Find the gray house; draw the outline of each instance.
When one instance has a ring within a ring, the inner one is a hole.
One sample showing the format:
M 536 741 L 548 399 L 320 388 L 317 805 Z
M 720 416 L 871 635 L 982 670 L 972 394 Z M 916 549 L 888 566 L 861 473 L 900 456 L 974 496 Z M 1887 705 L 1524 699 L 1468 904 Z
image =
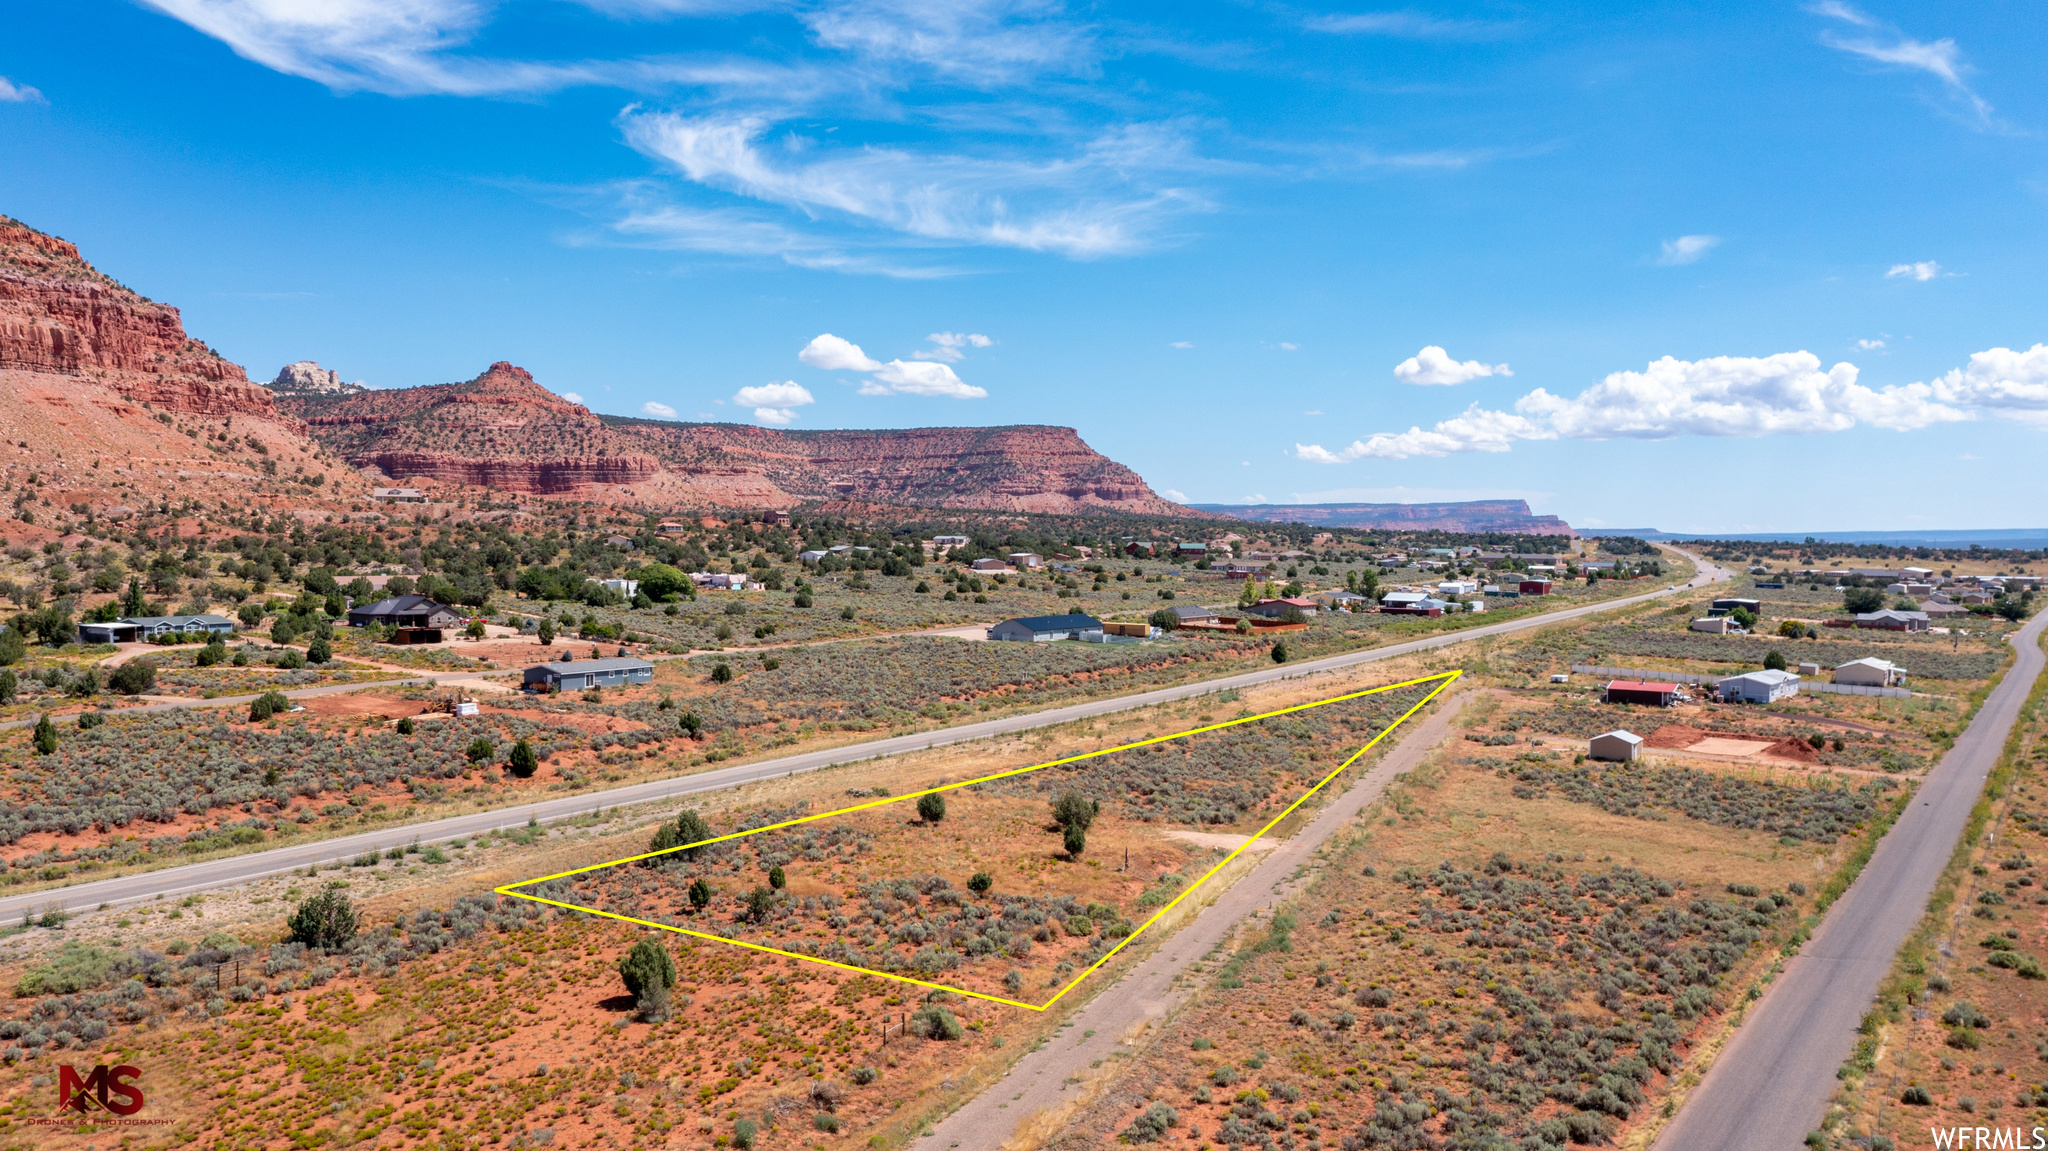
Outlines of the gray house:
M 988 639 L 1002 641 L 1047 642 L 1062 640 L 1100 640 L 1103 634 L 1102 621 L 1085 614 L 1073 613 L 1055 616 L 1013 618 L 999 623 L 988 629 Z
M 456 626 L 462 618 L 457 612 L 422 595 L 411 594 L 384 599 L 371 604 L 351 608 L 346 615 L 351 627 L 364 627 L 372 624 L 409 629 L 441 629 Z
M 1729 702 L 1746 702 L 1768 704 L 1797 694 L 1800 676 L 1784 670 L 1767 669 L 1717 680 L 1716 686 L 1723 699 Z
M 526 688 L 544 691 L 554 687 L 562 691 L 578 691 L 598 687 L 608 687 L 652 682 L 654 667 L 652 663 L 638 658 L 619 657 L 579 661 L 571 660 L 546 663 L 526 669 L 522 680 Z
M 188 616 L 154 617 L 125 617 L 109 623 L 83 623 L 78 626 L 80 641 L 87 643 L 112 643 L 145 641 L 173 634 L 199 634 L 208 633 L 225 636 L 234 634 L 234 621 L 215 615 L 203 614 Z

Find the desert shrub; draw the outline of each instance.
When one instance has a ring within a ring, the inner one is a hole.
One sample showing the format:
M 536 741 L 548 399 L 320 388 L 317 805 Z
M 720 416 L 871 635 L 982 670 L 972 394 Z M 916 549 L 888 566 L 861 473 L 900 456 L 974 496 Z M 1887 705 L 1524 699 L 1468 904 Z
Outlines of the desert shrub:
M 971 891 L 977 894 L 986 894 L 993 886 L 994 880 L 987 872 L 977 872 L 968 880 L 968 886 Z
M 1686 768 L 1668 767 L 1618 769 L 1597 764 L 1568 765 L 1517 760 L 1500 768 L 1517 780 L 1516 797 L 1531 798 L 1555 790 L 1565 798 L 1616 814 L 1655 819 L 1658 810 L 1673 810 L 1691 818 L 1721 826 L 1756 829 L 1815 843 L 1831 843 L 1875 817 L 1898 785 L 1878 779 L 1854 788 L 1791 786 Z
M 495 754 L 495 743 L 487 736 L 476 736 L 468 745 L 465 751 L 465 756 L 470 763 L 477 764 L 489 761 Z
M 279 692 L 271 691 L 261 695 L 250 703 L 249 719 L 253 722 L 260 722 L 278 714 L 288 713 L 292 705 L 289 699 Z
M 157 679 L 157 665 L 152 659 L 136 658 L 128 661 L 113 671 L 108 680 L 109 689 L 124 695 L 135 695 L 144 693 L 155 687 Z
M 346 894 L 338 884 L 302 901 L 288 921 L 290 939 L 309 948 L 330 950 L 340 948 L 356 937 L 358 924 L 356 912 Z
M 133 960 L 119 952 L 87 944 L 78 940 L 67 940 L 52 957 L 30 967 L 17 982 L 14 993 L 19 998 L 53 995 L 68 995 L 102 986 L 123 972 L 136 970 Z
M 1144 1143 L 1156 1141 L 1166 1138 L 1168 1129 L 1178 1124 L 1177 1110 L 1164 1102 L 1156 1102 L 1137 1117 L 1122 1133 L 1121 1140 L 1132 1143 Z
M 915 1029 L 929 1039 L 947 1041 L 958 1041 L 964 1034 L 964 1029 L 955 1017 L 945 1008 L 936 1004 L 928 1004 L 912 1015 L 910 1022 Z
M 516 778 L 531 778 L 538 770 L 539 758 L 530 741 L 524 738 L 516 741 L 508 757 L 508 768 Z
M 873 1065 L 863 1065 L 853 1069 L 849 1074 L 851 1081 L 857 1085 L 864 1086 L 875 1082 L 879 1077 L 879 1073 Z
M 932 792 L 918 797 L 916 808 L 921 819 L 928 823 L 941 822 L 946 816 L 946 803 L 944 795 L 938 792 Z

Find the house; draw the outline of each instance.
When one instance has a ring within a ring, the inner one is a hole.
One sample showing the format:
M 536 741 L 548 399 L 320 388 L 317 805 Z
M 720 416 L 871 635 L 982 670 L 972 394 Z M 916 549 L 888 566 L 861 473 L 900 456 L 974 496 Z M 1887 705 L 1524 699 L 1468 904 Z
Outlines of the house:
M 1065 615 L 1015 618 L 1001 622 L 988 629 L 989 640 L 1032 642 L 1049 642 L 1061 640 L 1099 640 L 1103 634 L 1103 622 L 1085 614 L 1074 613 Z
M 350 609 L 347 615 L 349 627 L 364 627 L 373 624 L 405 630 L 426 629 L 441 629 L 455 626 L 463 621 L 459 613 L 422 595 L 411 594 L 386 599 Z
M 1797 674 L 1803 677 L 1818 677 L 1821 672 L 1821 666 L 1818 662 L 1804 661 L 1797 664 Z
M 758 583 L 750 583 L 745 573 L 724 573 L 692 572 L 690 576 L 693 586 L 710 590 L 758 590 L 763 586 Z
M 974 572 L 997 573 L 1004 573 L 1013 572 L 1017 570 L 1005 561 L 989 558 L 974 560 L 970 566 Z
M 1662 707 L 1671 707 L 1678 701 L 1679 685 L 1675 683 L 1614 680 L 1606 684 L 1605 701 L 1611 703 L 1643 704 Z
M 1367 610 L 1375 603 L 1370 597 L 1346 590 L 1315 593 L 1311 598 L 1330 610 Z
M 1903 686 L 1908 675 L 1905 670 L 1887 661 L 1873 657 L 1864 657 L 1835 666 L 1832 681 L 1837 684 L 1882 687 Z
M 658 531 L 664 534 L 674 534 L 688 531 L 688 525 L 671 521 L 666 521 L 658 524 Z
M 814 564 L 824 559 L 831 553 L 821 549 L 811 549 L 799 553 L 799 562 L 806 564 Z
M 616 657 L 581 661 L 569 660 L 546 663 L 527 668 L 522 679 L 526 688 L 536 690 L 578 691 L 601 687 L 621 686 L 633 683 L 649 683 L 653 680 L 654 665 L 648 661 L 630 657 Z
M 1730 597 L 1717 599 L 1713 601 L 1708 614 L 1712 616 L 1727 615 L 1736 610 L 1745 610 L 1754 615 L 1761 615 L 1761 603 L 1758 599 Z
M 1886 609 L 1880 611 L 1855 615 L 1854 627 L 1909 632 L 1925 631 L 1929 625 L 1928 613 L 1921 611 L 1905 611 Z
M 1212 565 L 1210 570 L 1214 573 L 1220 573 L 1231 578 L 1248 578 L 1258 574 L 1265 570 L 1266 564 L 1241 561 L 1233 561 L 1218 565 Z
M 1963 606 L 1947 602 L 1941 596 L 1921 602 L 1920 611 L 1932 620 L 1967 615 L 1971 613 Z
M 1520 582 L 1517 590 L 1523 595 L 1541 596 L 1551 594 L 1554 585 L 1550 579 L 1525 579 Z
M 1206 607 L 1174 605 L 1169 608 L 1181 624 L 1196 623 L 1214 623 L 1220 618 L 1215 611 Z
M 372 499 L 393 502 L 408 502 L 423 503 L 428 501 L 421 489 L 410 488 L 373 488 Z
M 1724 701 L 1768 704 L 1797 694 L 1799 676 L 1788 671 L 1768 669 L 1720 679 L 1715 686 Z
M 970 541 L 969 537 L 962 535 L 940 535 L 932 538 L 931 542 L 937 548 L 966 547 Z
M 1963 591 L 1954 598 L 1959 602 L 1966 605 L 1979 605 L 1992 603 L 1996 597 L 1994 592 L 1979 588 Z
M 1698 618 L 1691 620 L 1690 627 L 1691 631 L 1715 634 L 1744 634 L 1745 630 L 1734 622 L 1732 618 L 1724 615 Z
M 1594 736 L 1589 739 L 1587 755 L 1589 759 L 1619 762 L 1631 762 L 1637 759 L 1645 742 L 1644 738 L 1624 730 L 1616 730 Z
M 1045 563 L 1043 557 L 1035 553 L 1023 552 L 1015 552 L 1008 555 L 1008 560 L 1013 568 L 1021 570 L 1033 570 L 1043 567 Z
M 1470 580 L 1448 580 L 1439 582 L 1437 586 L 1438 593 L 1447 596 L 1479 593 L 1481 585 L 1478 581 Z
M 1381 599 L 1379 611 L 1388 614 L 1415 614 L 1428 616 L 1432 618 L 1441 616 L 1449 605 L 1444 601 L 1438 600 L 1420 592 L 1390 592 Z
M 624 579 L 605 579 L 596 581 L 601 586 L 629 600 L 637 594 L 640 584 L 638 580 Z
M 1158 637 L 1160 629 L 1151 627 L 1148 622 L 1125 622 L 1124 623 L 1112 622 L 1103 624 L 1105 636 L 1142 639 Z
M 145 641 L 173 635 L 192 635 L 207 633 L 224 636 L 233 634 L 235 627 L 233 621 L 216 615 L 201 615 L 158 617 L 149 616 L 123 617 L 110 623 L 81 623 L 78 627 L 80 641 L 88 643 L 112 643 Z
M 1200 559 L 1206 558 L 1208 553 L 1208 545 L 1204 543 L 1188 542 L 1179 542 L 1175 544 L 1173 554 L 1177 557 Z
M 1314 600 L 1301 597 L 1288 597 L 1286 598 L 1263 600 L 1245 609 L 1246 613 L 1267 618 L 1285 618 L 1291 611 L 1297 611 L 1304 616 L 1316 616 L 1321 608 Z
M 637 544 L 632 538 L 614 534 L 606 538 L 604 542 L 608 546 L 620 551 L 629 551 L 637 549 Z
M 777 526 L 788 522 L 789 518 L 787 513 L 777 510 L 770 509 L 763 512 L 760 521 L 764 526 Z
M 1427 593 L 1414 591 L 1391 591 L 1386 593 L 1381 597 L 1380 602 L 1382 609 L 1393 608 L 1406 608 L 1415 606 L 1418 602 L 1430 598 Z
M 1141 556 L 1149 558 L 1155 554 L 1155 549 L 1153 544 L 1149 542 L 1132 540 L 1125 543 L 1123 549 L 1125 554 L 1131 556 Z

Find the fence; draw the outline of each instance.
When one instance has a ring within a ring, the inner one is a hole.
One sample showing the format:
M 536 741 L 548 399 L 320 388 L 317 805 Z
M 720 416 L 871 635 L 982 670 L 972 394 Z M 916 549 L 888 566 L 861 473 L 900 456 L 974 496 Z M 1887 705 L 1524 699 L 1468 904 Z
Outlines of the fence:
M 1577 674 L 1585 674 L 1658 680 L 1710 686 L 1729 676 L 1587 665 L 1573 665 L 1572 671 Z M 1832 694 L 1908 698 L 1913 694 L 1906 688 L 1821 683 L 1802 679 L 1799 691 L 1820 694 Z

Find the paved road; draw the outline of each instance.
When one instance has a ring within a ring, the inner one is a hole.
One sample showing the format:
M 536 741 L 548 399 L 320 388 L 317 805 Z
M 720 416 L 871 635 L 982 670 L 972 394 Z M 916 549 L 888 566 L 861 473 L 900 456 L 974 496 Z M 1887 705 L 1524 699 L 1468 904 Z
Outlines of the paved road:
M 1311 863 L 1318 848 L 1384 791 L 1391 780 L 1417 766 L 1425 754 L 1444 739 L 1453 716 L 1470 695 L 1451 697 L 1399 738 L 1393 749 L 1315 817 L 1115 984 L 1095 989 L 1095 997 L 1071 1017 L 1071 1026 L 1022 1058 L 1005 1075 L 935 1127 L 932 1136 L 918 1141 L 918 1147 L 935 1151 L 996 1151 L 1030 1117 L 1076 1098 L 1068 1080 L 1089 1078 L 1090 1069 L 1107 1059 L 1138 1026 L 1164 1017 L 1190 995 L 1197 983 L 1177 988 L 1174 981 L 1232 934 L 1252 911 L 1271 908 L 1294 891 L 1296 872 Z M 1099 1141 L 1108 1142 L 1114 1132 L 1090 1132 Z M 1175 1138 L 1194 1134 L 1176 1130 Z
M 1793 1151 L 1821 1122 L 1838 1083 L 1834 1073 L 1852 1052 L 1860 1022 L 1904 940 L 1923 916 L 1936 880 L 1952 855 L 1972 809 L 2045 660 L 2039 643 L 2048 614 L 2043 612 L 2016 635 L 2017 662 L 1921 788 L 1912 805 L 1888 833 L 1853 887 L 1833 906 L 1816 933 L 1753 1010 L 1715 1062 L 1708 1075 L 1654 1145 L 1660 1151 Z
M 77 910 L 232 886 L 415 839 L 425 844 L 478 835 L 490 830 L 526 825 L 530 819 L 545 823 L 604 808 L 667 800 L 878 757 L 993 737 L 1295 677 L 1342 669 L 1486 637 L 1513 633 L 1651 600 L 1672 593 L 1664 590 L 1453 632 L 1354 653 L 1027 714 L 797 754 L 766 761 L 347 836 L 0 899 L 0 922 L 55 901 Z M 1683 587 L 1690 588 L 1727 577 L 1727 572 L 1690 556 L 1700 565 L 1700 574 Z M 293 694 L 362 689 L 362 685 L 342 685 Z

